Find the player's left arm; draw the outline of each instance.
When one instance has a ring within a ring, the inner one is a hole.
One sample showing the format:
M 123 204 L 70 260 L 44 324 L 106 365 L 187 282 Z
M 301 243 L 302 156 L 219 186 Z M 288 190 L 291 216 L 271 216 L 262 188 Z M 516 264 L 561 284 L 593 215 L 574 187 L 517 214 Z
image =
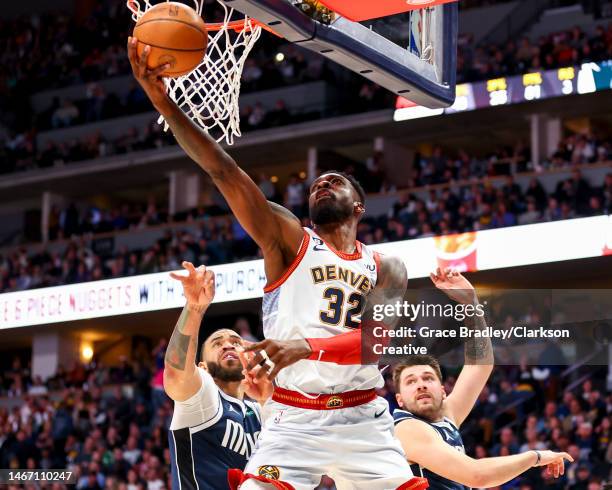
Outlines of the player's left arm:
M 214 273 L 203 266 L 196 268 L 190 262 L 184 261 L 182 265 L 189 274 L 185 275 L 170 272 L 171 277 L 181 282 L 186 300 L 186 304 L 181 314 L 170 339 L 165 354 L 163 378 L 164 390 L 171 399 L 178 402 L 186 401 L 195 395 L 202 388 L 202 379 L 195 362 L 197 355 L 197 348 L 198 336 L 203 316 L 213 299 L 215 292 Z
M 472 336 L 465 341 L 465 363 L 451 394 L 445 399 L 445 414 L 459 426 L 468 416 L 486 383 L 493 369 L 494 358 L 491 340 L 487 337 L 478 337 Z M 474 330 L 483 330 L 486 326 L 484 316 L 477 312 L 485 312 L 479 304 L 475 289 L 471 283 L 458 272 L 448 268 L 443 270 L 438 268 L 435 274 L 430 274 L 431 279 L 435 286 L 444 292 L 452 299 L 463 305 L 473 305 L 473 313 L 465 317 L 465 325 Z

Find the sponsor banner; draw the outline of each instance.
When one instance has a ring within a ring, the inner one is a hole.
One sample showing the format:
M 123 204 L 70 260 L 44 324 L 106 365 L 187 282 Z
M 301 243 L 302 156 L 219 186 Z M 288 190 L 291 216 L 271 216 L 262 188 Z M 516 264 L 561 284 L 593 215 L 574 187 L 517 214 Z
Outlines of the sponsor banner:
M 171 278 L 167 272 L 135 276 L 10 293 L 0 294 L 0 328 L 11 328 L 143 312 L 147 312 L 182 307 L 185 302 L 181 284 Z M 262 260 L 257 260 L 210 267 L 216 272 L 216 302 L 241 300 L 260 297 L 266 280 Z
M 612 214 L 593 217 L 512 227 L 453 235 L 379 244 L 372 247 L 384 254 L 397 256 L 404 259 L 410 279 L 426 277 L 437 267 L 454 267 L 462 271 L 476 271 L 612 255 Z M 11 328 L 183 307 L 184 301 L 181 285 L 165 272 L 3 294 L 0 294 L 0 328 Z M 236 301 L 261 297 L 266 280 L 262 259 L 210 267 L 216 274 L 216 302 Z

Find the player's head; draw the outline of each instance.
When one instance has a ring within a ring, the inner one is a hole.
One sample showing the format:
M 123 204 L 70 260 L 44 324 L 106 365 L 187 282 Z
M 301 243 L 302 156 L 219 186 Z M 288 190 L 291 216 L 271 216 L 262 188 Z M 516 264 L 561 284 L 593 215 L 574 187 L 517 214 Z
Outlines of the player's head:
M 413 414 L 431 421 L 439 420 L 442 414 L 442 405 L 446 395 L 442 381 L 442 376 L 439 363 L 434 357 L 426 355 L 409 356 L 407 361 L 395 367 L 393 374 L 393 379 L 396 392 L 396 398 L 399 406 Z
M 201 353 L 201 361 L 198 365 L 207 370 L 214 379 L 225 382 L 232 381 L 239 381 L 243 379 L 242 370 L 242 365 L 240 361 L 236 347 L 243 345 L 243 340 L 237 333 L 229 329 L 219 329 L 211 334 L 203 343 Z
M 353 217 L 358 220 L 365 211 L 365 192 L 357 180 L 352 176 L 336 171 L 328 171 L 319 176 L 311 185 L 309 193 L 309 207 L 310 219 L 314 225 L 340 224 Z

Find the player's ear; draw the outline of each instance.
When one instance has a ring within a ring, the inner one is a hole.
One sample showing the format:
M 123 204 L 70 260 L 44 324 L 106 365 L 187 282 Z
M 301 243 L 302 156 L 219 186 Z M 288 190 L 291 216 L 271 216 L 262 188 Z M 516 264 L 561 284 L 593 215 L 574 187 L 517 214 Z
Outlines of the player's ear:
M 354 209 L 358 211 L 359 214 L 361 214 L 365 213 L 365 207 L 363 203 L 359 202 L 354 202 Z
M 403 401 L 400 394 L 398 393 L 396 393 L 396 400 L 400 408 L 403 408 Z

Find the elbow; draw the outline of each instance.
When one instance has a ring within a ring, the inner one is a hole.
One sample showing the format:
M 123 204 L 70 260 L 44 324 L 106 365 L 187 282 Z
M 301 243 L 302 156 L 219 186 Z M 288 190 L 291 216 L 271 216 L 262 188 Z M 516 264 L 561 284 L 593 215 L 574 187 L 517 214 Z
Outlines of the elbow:
M 462 483 L 468 487 L 477 488 L 484 488 L 488 486 L 488 482 L 489 480 L 487 476 L 481 470 L 477 470 L 469 476 L 471 477 L 466 481 Z
M 475 488 L 486 488 L 497 485 L 496 475 L 492 472 L 484 468 L 479 467 L 480 465 L 476 464 L 470 471 L 468 481 L 462 482 L 464 485 Z
M 168 387 L 175 386 L 181 383 L 183 379 L 184 375 L 184 371 L 182 372 L 173 367 L 166 362 L 164 366 L 163 377 L 163 385 L 165 390 Z
M 490 486 L 491 476 L 485 467 L 479 464 L 479 460 L 470 460 L 469 463 L 462 472 L 465 476 L 465 478 L 458 482 L 468 487 L 477 488 L 485 488 Z
M 215 182 L 231 181 L 236 179 L 239 168 L 232 158 L 223 152 L 223 154 L 217 156 L 216 160 L 217 164 L 207 169 L 209 175 Z

